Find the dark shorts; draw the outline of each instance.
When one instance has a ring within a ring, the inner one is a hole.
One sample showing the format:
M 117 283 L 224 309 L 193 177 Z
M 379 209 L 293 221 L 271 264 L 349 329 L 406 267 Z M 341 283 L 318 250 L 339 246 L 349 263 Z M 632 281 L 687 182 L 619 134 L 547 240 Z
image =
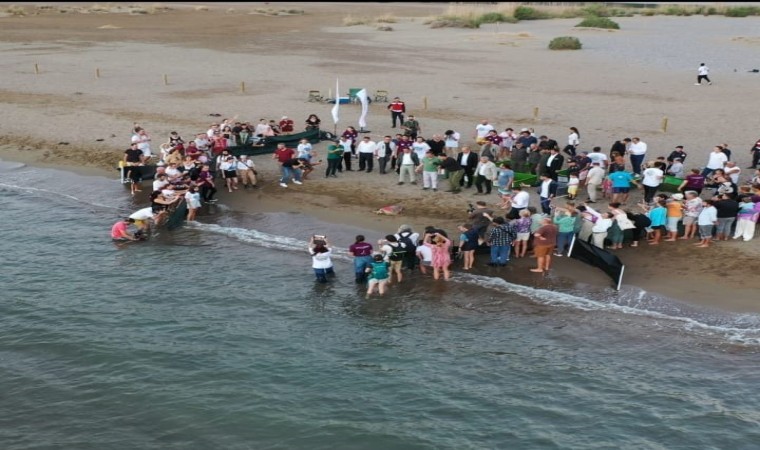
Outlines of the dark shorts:
M 224 177 L 227 178 L 233 178 L 237 177 L 237 172 L 234 170 L 230 171 L 224 171 Z
M 626 194 L 630 192 L 630 187 L 613 187 L 612 190 L 613 193 L 618 194 Z
M 651 226 L 650 228 L 653 230 L 665 230 L 665 225 L 660 225 L 656 226 Z
M 475 250 L 478 246 L 475 242 L 467 241 L 461 246 L 460 250 L 463 251 L 470 251 Z

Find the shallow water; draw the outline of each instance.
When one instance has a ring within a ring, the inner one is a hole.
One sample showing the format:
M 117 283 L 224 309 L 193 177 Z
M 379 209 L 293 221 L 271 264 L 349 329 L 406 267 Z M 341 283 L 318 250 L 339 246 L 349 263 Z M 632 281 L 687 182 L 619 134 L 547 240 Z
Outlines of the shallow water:
M 337 279 L 327 285 L 314 284 L 304 238 L 328 226 L 308 217 L 289 214 L 238 214 L 222 204 L 203 214 L 199 224 L 157 234 L 149 242 L 117 246 L 108 239 L 109 226 L 123 213 L 138 209 L 117 181 L 2 164 L 0 168 L 0 216 L 5 264 L 0 272 L 0 387 L 0 448 L 205 448 L 245 449 L 396 448 L 756 448 L 760 435 L 757 315 L 713 315 L 644 296 L 618 297 L 602 289 L 590 294 L 523 286 L 480 275 L 456 275 L 450 284 L 423 280 L 393 288 L 388 297 L 366 300 L 352 279 L 350 258 L 336 256 Z M 357 230 L 343 226 L 329 228 L 343 249 Z

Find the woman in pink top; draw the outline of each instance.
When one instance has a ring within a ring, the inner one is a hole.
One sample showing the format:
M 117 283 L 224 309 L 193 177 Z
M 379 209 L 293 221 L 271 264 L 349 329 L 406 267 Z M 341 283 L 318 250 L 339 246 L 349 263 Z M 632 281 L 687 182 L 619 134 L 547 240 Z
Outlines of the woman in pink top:
M 432 258 L 433 276 L 435 280 L 438 280 L 440 276 L 440 271 L 443 271 L 445 281 L 450 279 L 450 272 L 449 267 L 451 263 L 450 252 L 451 241 L 444 236 L 438 233 L 434 233 L 432 234 L 425 234 L 424 245 L 432 249 Z M 431 239 L 433 239 L 433 243 L 431 243 Z

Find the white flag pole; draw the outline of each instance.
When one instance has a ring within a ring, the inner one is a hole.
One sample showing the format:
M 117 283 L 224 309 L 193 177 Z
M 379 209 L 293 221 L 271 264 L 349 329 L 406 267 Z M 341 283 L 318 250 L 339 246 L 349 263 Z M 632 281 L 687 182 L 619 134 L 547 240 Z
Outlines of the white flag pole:
M 369 101 L 366 89 L 361 89 L 355 96 L 360 100 L 362 107 L 362 111 L 358 123 L 360 127 L 360 132 L 369 132 L 364 128 L 367 126 L 366 119 L 368 113 L 368 109 Z
M 334 133 L 337 137 L 337 125 L 339 121 L 339 108 L 340 98 L 339 81 L 336 77 L 336 86 L 335 103 L 331 111 L 334 124 Z

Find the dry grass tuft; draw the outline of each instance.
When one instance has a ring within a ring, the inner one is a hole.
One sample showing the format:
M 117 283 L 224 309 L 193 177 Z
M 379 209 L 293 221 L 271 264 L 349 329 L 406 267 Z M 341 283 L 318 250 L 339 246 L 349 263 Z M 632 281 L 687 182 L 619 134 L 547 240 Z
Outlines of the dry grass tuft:
M 397 19 L 394 15 L 390 13 L 387 13 L 377 18 L 374 20 L 378 23 L 396 23 Z
M 193 9 L 196 11 L 200 11 L 199 12 L 203 11 L 204 12 L 209 11 L 209 9 L 207 6 L 199 5 L 201 6 L 197 6 Z
M 12 16 L 18 17 L 22 17 L 27 15 L 27 12 L 25 8 L 21 6 L 15 5 L 11 5 L 6 8 L 5 12 Z
M 385 25 L 381 25 L 376 28 L 379 31 L 393 31 L 394 29 L 390 26 Z
M 364 17 L 357 17 L 350 15 L 343 17 L 343 25 L 345 26 L 368 25 L 372 22 L 370 18 Z

